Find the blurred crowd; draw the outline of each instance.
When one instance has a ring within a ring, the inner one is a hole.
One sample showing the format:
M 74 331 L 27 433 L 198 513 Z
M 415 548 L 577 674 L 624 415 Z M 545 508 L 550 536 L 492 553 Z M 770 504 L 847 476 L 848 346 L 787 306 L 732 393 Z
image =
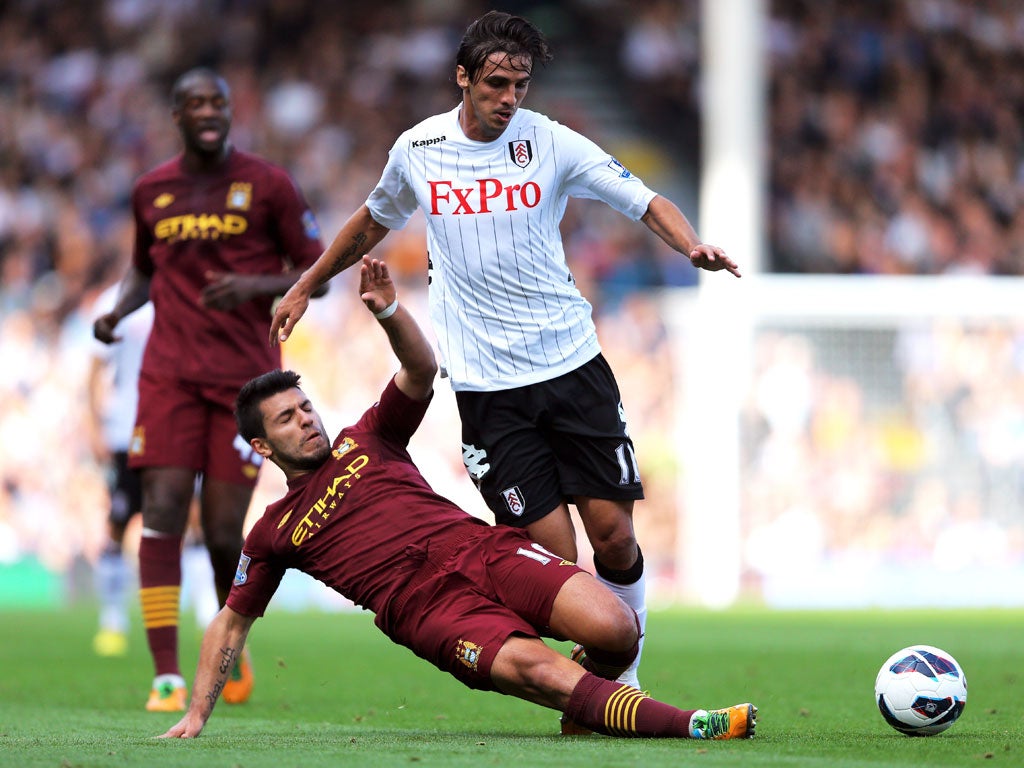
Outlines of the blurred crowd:
M 764 329 L 757 339 L 757 367 L 744 413 L 743 510 L 745 590 L 775 603 L 833 605 L 870 603 L 932 605 L 945 600 L 961 604 L 1019 605 L 1024 570 L 1024 323 L 1017 321 L 969 323 L 948 318 L 883 329 Z
M 839 0 L 772 0 L 766 44 L 770 63 L 769 128 L 769 264 L 773 271 L 804 273 L 935 274 L 1024 275 L 1024 100 L 1024 5 L 1014 0 L 889 0 L 882 2 Z
M 127 200 L 135 177 L 179 151 L 167 100 L 174 77 L 197 63 L 218 67 L 233 88 L 233 143 L 285 166 L 297 179 L 329 239 L 373 187 L 397 133 L 423 117 L 452 107 L 459 96 L 452 77 L 454 52 L 465 25 L 492 5 L 474 0 L 409 0 L 377 4 L 276 0 L 16 0 L 0 4 L 0 436 L 0 565 L 31 555 L 58 573 L 94 558 L 104 536 L 106 482 L 84 434 L 84 385 L 90 354 L 94 299 L 125 270 L 133 232 Z M 1024 5 L 1002 0 L 769 0 L 766 39 L 770 77 L 768 266 L 781 272 L 1021 274 L 1024 270 L 1023 70 Z M 936 354 L 924 370 L 909 353 L 890 376 L 907 392 L 897 432 L 890 421 L 853 418 L 865 401 L 859 381 L 821 373 L 799 337 L 759 341 L 761 363 L 746 426 L 750 484 L 744 491 L 746 550 L 752 580 L 771 572 L 773 544 L 808 520 L 827 553 L 834 542 L 855 541 L 890 555 L 906 545 L 908 526 L 939 532 L 927 515 L 1000 524 L 1014 558 L 1019 556 L 1020 529 L 992 512 L 1021 493 L 998 468 L 1021 457 L 1000 447 L 1020 415 L 1019 369 L 995 409 L 980 377 L 967 380 L 962 356 Z M 570 203 L 563 225 L 567 256 L 579 286 L 592 302 L 606 355 L 616 370 L 649 497 L 638 507 L 637 524 L 656 594 L 673 578 L 678 505 L 672 353 L 652 289 L 695 285 L 695 270 L 646 231 L 598 203 Z M 532 17 L 550 36 L 556 59 L 535 78 L 526 106 L 546 112 L 619 154 L 615 141 L 572 90 L 554 88 L 564 60 L 585 61 L 604 102 L 619 103 L 662 155 L 625 150 L 639 158 L 668 155 L 689 173 L 699 160 L 699 0 L 517 0 L 499 6 Z M 313 307 L 284 351 L 333 430 L 355 418 L 375 397 L 392 370 L 377 334 L 344 275 Z M 444 381 L 411 450 L 436 488 L 482 517 L 488 514 L 461 466 L 454 396 Z M 403 296 L 426 318 L 423 224 L 418 215 L 379 250 L 399 276 Z M 968 456 L 980 495 L 909 477 L 942 478 L 949 465 L 912 448 L 942 443 L 951 433 Z M 915 348 L 948 350 L 972 346 L 975 336 L 949 340 L 947 328 Z M 281 492 L 280 476 L 271 469 L 262 477 L 254 511 Z M 1017 342 L 983 337 L 994 377 L 997 357 Z M 631 166 L 658 190 L 660 162 Z M 947 388 L 920 402 L 936 374 Z

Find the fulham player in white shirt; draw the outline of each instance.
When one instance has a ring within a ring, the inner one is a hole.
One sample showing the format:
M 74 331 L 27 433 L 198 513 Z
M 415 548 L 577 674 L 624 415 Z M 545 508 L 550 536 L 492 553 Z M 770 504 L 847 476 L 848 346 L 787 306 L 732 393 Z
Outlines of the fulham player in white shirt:
M 362 207 L 349 218 L 326 251 L 300 278 L 279 303 L 271 328 L 272 339 L 287 340 L 316 289 L 367 254 L 390 230 L 402 228 L 417 209 L 423 210 L 427 224 L 430 316 L 439 346 L 443 374 L 450 378 L 461 416 L 463 463 L 498 522 L 527 529 L 531 537 L 562 557 L 575 561 L 578 552 L 568 504 L 575 504 L 591 543 L 598 577 L 645 619 L 644 563 L 632 523 L 634 501 L 643 497 L 641 479 L 615 377 L 601 353 L 589 301 L 580 293 L 566 263 L 559 228 L 569 196 L 599 199 L 626 216 L 641 222 L 698 268 L 740 275 L 737 264 L 719 248 L 702 242 L 677 205 L 651 190 L 594 142 L 543 115 L 521 108 L 534 66 L 552 58 L 543 34 L 527 19 L 492 10 L 468 26 L 457 53 L 455 75 L 463 100 L 451 110 L 424 120 L 397 138 L 378 184 Z M 618 679 L 639 688 L 635 665 Z

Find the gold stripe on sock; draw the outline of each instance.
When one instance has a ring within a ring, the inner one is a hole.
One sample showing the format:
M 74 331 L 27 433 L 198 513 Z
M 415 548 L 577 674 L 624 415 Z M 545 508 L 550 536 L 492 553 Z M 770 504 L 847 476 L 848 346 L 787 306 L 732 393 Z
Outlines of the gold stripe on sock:
M 636 715 L 640 702 L 646 697 L 643 693 L 628 685 L 623 685 L 610 696 L 605 707 L 605 724 L 611 734 L 618 736 L 630 736 L 636 734 Z
M 140 589 L 140 596 L 142 607 L 143 622 L 146 629 L 153 629 L 178 625 L 179 619 L 180 586 L 159 586 Z

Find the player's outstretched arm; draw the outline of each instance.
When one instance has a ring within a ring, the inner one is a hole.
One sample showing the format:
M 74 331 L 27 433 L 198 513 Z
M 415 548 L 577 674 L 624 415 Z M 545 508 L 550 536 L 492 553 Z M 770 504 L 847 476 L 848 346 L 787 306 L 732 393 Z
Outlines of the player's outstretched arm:
M 433 392 L 433 381 L 437 372 L 437 363 L 432 349 L 421 328 L 408 310 L 398 302 L 396 289 L 390 277 L 387 265 L 382 261 L 363 256 L 360 271 L 359 297 L 374 315 L 386 332 L 392 348 L 401 365 L 395 377 L 395 383 L 404 394 L 415 400 L 426 400 Z
M 291 287 L 278 304 L 271 324 L 270 337 L 271 344 L 287 340 L 295 326 L 306 310 L 310 299 L 318 289 L 336 275 L 354 264 L 380 242 L 390 230 L 375 221 L 364 204 L 350 217 L 324 252 L 299 278 Z
M 203 637 L 197 671 L 193 685 L 190 706 L 180 721 L 158 738 L 190 738 L 199 736 L 212 712 L 232 669 L 240 655 L 250 628 L 256 618 L 239 614 L 225 605 L 210 623 Z
M 671 201 L 658 194 L 650 203 L 647 211 L 641 219 L 650 229 L 672 248 L 688 257 L 693 266 L 710 271 L 717 271 L 725 269 L 737 277 L 741 276 L 738 265 L 728 256 L 722 248 L 702 243 L 689 221 L 678 207 Z

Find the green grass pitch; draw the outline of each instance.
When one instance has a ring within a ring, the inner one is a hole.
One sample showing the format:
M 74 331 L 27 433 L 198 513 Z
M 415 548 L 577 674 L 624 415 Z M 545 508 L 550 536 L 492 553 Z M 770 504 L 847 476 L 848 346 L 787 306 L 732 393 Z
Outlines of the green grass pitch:
M 751 700 L 760 708 L 757 737 L 749 741 L 707 743 L 682 740 L 625 740 L 597 737 L 558 737 L 557 714 L 509 697 L 470 691 L 380 635 L 365 613 L 338 614 L 270 612 L 254 626 L 250 639 L 257 677 L 253 699 L 242 707 L 219 704 L 201 738 L 187 742 L 154 739 L 178 717 L 143 711 L 151 669 L 137 615 L 128 657 L 102 660 L 90 652 L 95 612 L 82 606 L 61 612 L 10 611 L 0 614 L 0 764 L 14 768 L 108 768 L 122 766 L 216 766 L 226 768 L 325 768 L 329 766 L 584 766 L 594 768 L 645 766 L 826 766 L 830 768 L 1024 765 L 1024 699 L 1020 676 L 1024 610 L 807 612 L 677 610 L 652 612 L 641 680 L 654 696 L 684 707 L 716 707 Z M 912 740 L 886 726 L 873 701 L 873 682 L 879 666 L 893 651 L 917 642 L 949 650 L 964 667 L 970 696 L 962 719 L 942 735 Z M 190 682 L 199 642 L 198 630 L 187 622 L 182 629 L 182 660 Z

